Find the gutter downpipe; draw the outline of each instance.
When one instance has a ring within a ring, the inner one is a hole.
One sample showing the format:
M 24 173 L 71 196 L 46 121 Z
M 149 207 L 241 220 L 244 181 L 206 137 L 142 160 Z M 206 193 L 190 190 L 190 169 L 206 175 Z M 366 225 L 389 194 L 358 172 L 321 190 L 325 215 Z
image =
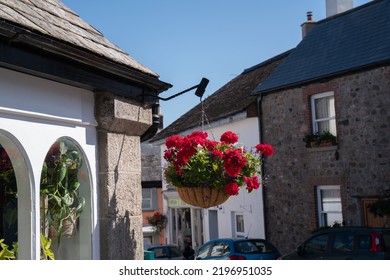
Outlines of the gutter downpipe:
M 257 97 L 257 101 L 258 120 L 259 132 L 259 143 L 263 142 L 262 138 L 263 134 L 263 124 L 262 117 L 263 119 L 262 108 L 262 96 L 260 92 L 258 99 Z M 265 213 L 266 206 L 265 191 L 265 189 L 263 185 L 261 188 L 263 204 L 263 209 L 264 231 L 264 239 L 267 239 L 267 221 Z M 264 169 L 265 161 L 263 160 L 261 167 L 261 172 L 262 176 L 261 181 L 262 179 L 262 186 L 263 184 L 264 178 L 263 180 L 264 173 Z
M 145 132 L 141 137 L 140 139 L 141 143 L 146 141 L 150 139 L 154 136 L 156 135 L 160 126 L 160 119 L 159 112 L 160 104 L 157 102 L 156 102 L 152 104 L 152 124 Z

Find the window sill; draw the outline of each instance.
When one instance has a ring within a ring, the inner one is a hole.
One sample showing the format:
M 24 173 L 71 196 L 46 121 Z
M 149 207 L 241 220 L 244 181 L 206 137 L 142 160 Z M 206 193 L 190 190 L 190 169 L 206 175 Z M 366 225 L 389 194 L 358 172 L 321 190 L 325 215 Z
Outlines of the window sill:
M 336 151 L 338 147 L 337 145 L 333 145 L 331 146 L 326 146 L 310 147 L 306 147 L 306 149 L 308 152 L 312 152 L 327 151 Z

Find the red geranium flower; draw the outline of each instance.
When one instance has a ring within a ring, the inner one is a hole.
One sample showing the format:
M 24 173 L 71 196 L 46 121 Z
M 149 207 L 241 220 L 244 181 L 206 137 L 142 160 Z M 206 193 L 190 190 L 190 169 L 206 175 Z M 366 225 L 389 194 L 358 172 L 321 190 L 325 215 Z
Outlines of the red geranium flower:
M 235 133 L 231 131 L 228 131 L 223 134 L 222 135 L 220 139 L 220 141 L 230 144 L 234 144 L 238 142 L 238 137 Z
M 241 172 L 242 168 L 246 165 L 247 161 L 245 157 L 243 157 L 241 150 L 237 149 L 228 149 L 223 156 L 224 164 L 225 169 L 227 174 L 232 177 L 237 177 L 240 172 Z
M 247 190 L 249 193 L 253 191 L 254 189 L 258 189 L 260 186 L 260 184 L 257 176 L 255 176 L 248 178 L 244 176 L 244 180 L 247 186 Z
M 176 148 L 180 148 L 181 145 L 183 141 L 182 137 L 178 135 L 176 135 L 168 137 L 165 144 L 168 149 L 176 147 Z
M 236 182 L 233 182 L 229 183 L 224 187 L 225 191 L 228 195 L 237 195 L 239 192 L 239 187 L 237 183 Z
M 274 149 L 272 145 L 266 144 L 257 144 L 255 147 L 257 151 L 258 152 L 262 154 L 266 157 L 273 155 L 274 151 Z

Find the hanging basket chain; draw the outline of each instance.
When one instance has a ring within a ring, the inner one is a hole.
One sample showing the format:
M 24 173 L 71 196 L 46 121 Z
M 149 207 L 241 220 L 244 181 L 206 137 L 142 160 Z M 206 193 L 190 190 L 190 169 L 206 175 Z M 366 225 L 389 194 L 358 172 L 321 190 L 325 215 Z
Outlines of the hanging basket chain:
M 211 135 L 213 140 L 215 140 L 215 136 L 214 135 L 210 124 L 206 114 L 205 112 L 204 105 L 202 98 L 200 99 L 201 103 L 202 110 L 201 119 L 201 127 L 202 129 L 200 130 L 204 131 L 204 124 L 206 120 L 208 127 L 209 131 L 210 129 L 210 133 Z

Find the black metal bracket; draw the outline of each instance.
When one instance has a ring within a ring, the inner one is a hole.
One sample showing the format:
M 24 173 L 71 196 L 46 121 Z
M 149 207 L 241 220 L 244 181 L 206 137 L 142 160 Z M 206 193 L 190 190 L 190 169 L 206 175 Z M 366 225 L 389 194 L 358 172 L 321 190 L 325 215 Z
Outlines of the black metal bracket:
M 195 95 L 201 98 L 203 98 L 202 97 L 209 82 L 210 81 L 206 78 L 202 78 L 201 82 L 199 84 L 185 90 L 166 98 L 163 98 L 156 95 L 148 94 L 142 94 L 142 97 L 149 96 L 156 98 L 163 101 L 167 101 L 172 99 L 183 94 L 192 90 L 196 88 Z

